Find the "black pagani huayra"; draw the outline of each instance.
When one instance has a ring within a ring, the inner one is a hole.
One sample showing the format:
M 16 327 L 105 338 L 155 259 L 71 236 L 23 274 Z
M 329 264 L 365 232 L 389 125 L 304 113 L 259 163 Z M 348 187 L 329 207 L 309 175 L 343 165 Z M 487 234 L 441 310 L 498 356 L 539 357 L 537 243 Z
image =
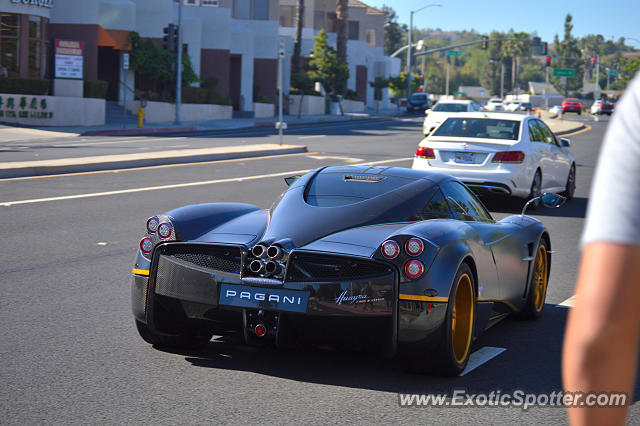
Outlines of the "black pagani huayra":
M 550 236 L 541 222 L 522 213 L 495 222 L 485 207 L 468 188 L 451 176 L 402 168 L 353 166 L 319 168 L 300 177 L 286 178 L 289 187 L 271 209 L 265 211 L 251 204 L 217 203 L 190 205 L 148 219 L 133 272 L 132 305 L 137 329 L 144 340 L 154 345 L 193 348 L 205 346 L 214 334 L 240 332 L 248 344 L 271 342 L 287 346 L 298 341 L 316 343 L 361 342 L 369 348 L 373 342 L 387 356 L 408 355 L 415 370 L 450 375 L 457 375 L 466 367 L 472 342 L 490 325 L 512 312 L 527 318 L 538 318 L 543 310 L 551 261 Z M 552 208 L 563 203 L 563 196 L 545 193 L 542 203 Z

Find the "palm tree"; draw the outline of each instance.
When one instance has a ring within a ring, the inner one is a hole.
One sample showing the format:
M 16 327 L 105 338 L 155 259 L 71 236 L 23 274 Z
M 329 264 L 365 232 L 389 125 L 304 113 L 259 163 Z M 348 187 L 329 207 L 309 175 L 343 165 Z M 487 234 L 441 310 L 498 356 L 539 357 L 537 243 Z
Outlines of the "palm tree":
M 511 78 L 512 82 L 511 87 L 514 91 L 518 80 L 517 76 L 518 72 L 518 68 L 521 57 L 527 55 L 529 51 L 529 45 L 527 41 L 528 35 L 525 33 L 510 34 L 513 38 L 522 39 L 522 41 L 506 41 L 502 47 L 502 57 L 512 57 L 511 66 L 512 64 Z
M 300 73 L 301 64 L 300 64 L 302 36 L 302 32 L 304 20 L 304 0 L 298 0 L 296 10 L 296 29 L 294 41 L 293 55 L 292 74 Z
M 348 8 L 348 0 L 336 0 L 336 16 L 337 24 L 336 22 L 337 30 L 337 57 L 347 62 L 347 38 Z

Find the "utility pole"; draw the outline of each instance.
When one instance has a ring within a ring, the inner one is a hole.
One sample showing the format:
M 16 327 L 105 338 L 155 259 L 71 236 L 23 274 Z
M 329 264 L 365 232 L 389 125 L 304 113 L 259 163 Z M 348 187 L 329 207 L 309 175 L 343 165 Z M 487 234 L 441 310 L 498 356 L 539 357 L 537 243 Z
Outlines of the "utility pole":
M 423 84 L 423 88 L 422 86 L 423 92 L 427 93 L 426 92 L 426 84 L 425 65 L 425 61 L 426 55 L 423 55 L 422 58 L 422 68 Z
M 548 102 L 549 100 L 549 67 L 545 67 L 546 72 L 545 81 L 545 109 L 548 110 L 549 106 Z
M 450 95 L 449 94 L 449 88 L 450 70 L 450 63 L 449 56 L 447 56 L 447 61 L 446 80 L 446 96 Z
M 183 1 L 179 1 L 178 11 L 177 48 L 177 64 L 176 68 L 177 72 L 176 91 L 176 111 L 175 124 L 180 124 L 180 117 L 182 85 L 182 19 Z
M 596 100 L 600 98 L 599 76 L 599 69 L 600 65 L 599 56 L 596 56 L 596 79 L 595 77 L 596 85 L 596 89 L 595 98 Z M 607 77 L 607 82 L 608 80 L 608 75 Z
M 277 124 L 279 135 L 279 142 L 281 146 L 283 143 L 283 132 L 285 125 L 283 122 L 283 66 L 282 62 L 285 54 L 284 47 L 284 43 L 281 38 L 279 45 L 278 60 L 278 101 L 278 110 L 279 120 Z
M 500 86 L 500 99 L 504 100 L 504 76 L 505 70 L 504 63 L 501 59 L 501 67 Z
M 408 35 L 407 65 L 407 102 L 411 95 L 411 81 L 412 77 L 411 73 L 412 59 L 412 37 L 413 17 L 414 11 L 410 11 L 410 23 Z

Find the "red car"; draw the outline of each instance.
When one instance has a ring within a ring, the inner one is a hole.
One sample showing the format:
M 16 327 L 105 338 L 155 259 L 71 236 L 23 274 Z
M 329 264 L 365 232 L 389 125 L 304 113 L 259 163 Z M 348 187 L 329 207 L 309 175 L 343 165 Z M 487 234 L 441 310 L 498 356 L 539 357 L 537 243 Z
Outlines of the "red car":
M 581 104 L 579 100 L 574 98 L 567 98 L 563 101 L 562 106 L 562 110 L 563 114 L 567 112 L 574 112 L 578 114 L 581 114 L 582 108 Z

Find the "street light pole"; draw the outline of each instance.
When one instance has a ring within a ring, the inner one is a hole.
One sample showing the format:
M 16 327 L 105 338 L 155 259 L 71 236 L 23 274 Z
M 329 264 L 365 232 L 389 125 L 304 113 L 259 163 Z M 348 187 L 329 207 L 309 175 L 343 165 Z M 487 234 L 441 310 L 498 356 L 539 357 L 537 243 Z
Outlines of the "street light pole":
M 181 90 L 182 80 L 182 19 L 183 1 L 180 1 L 178 8 L 178 32 L 177 43 L 178 47 L 177 58 L 177 66 L 176 99 L 176 109 L 175 124 L 180 124 L 181 95 L 182 89 Z
M 446 79 L 446 94 L 447 98 L 449 94 L 449 89 L 450 71 L 450 63 L 449 56 L 446 56 L 447 60 Z
M 596 89 L 595 98 L 596 100 L 599 99 L 600 95 L 599 76 L 599 66 L 600 68 L 599 56 L 597 56 L 596 59 L 596 79 L 595 77 L 596 85 Z
M 501 59 L 501 67 L 500 86 L 500 99 L 504 99 L 504 76 L 505 70 L 504 63 Z
M 407 100 L 411 94 L 411 83 L 412 77 L 411 73 L 412 61 L 412 40 L 413 18 L 413 14 L 418 12 L 426 8 L 431 7 L 442 7 L 442 4 L 428 4 L 414 11 L 410 11 L 410 23 L 408 31 L 408 38 L 407 61 Z

